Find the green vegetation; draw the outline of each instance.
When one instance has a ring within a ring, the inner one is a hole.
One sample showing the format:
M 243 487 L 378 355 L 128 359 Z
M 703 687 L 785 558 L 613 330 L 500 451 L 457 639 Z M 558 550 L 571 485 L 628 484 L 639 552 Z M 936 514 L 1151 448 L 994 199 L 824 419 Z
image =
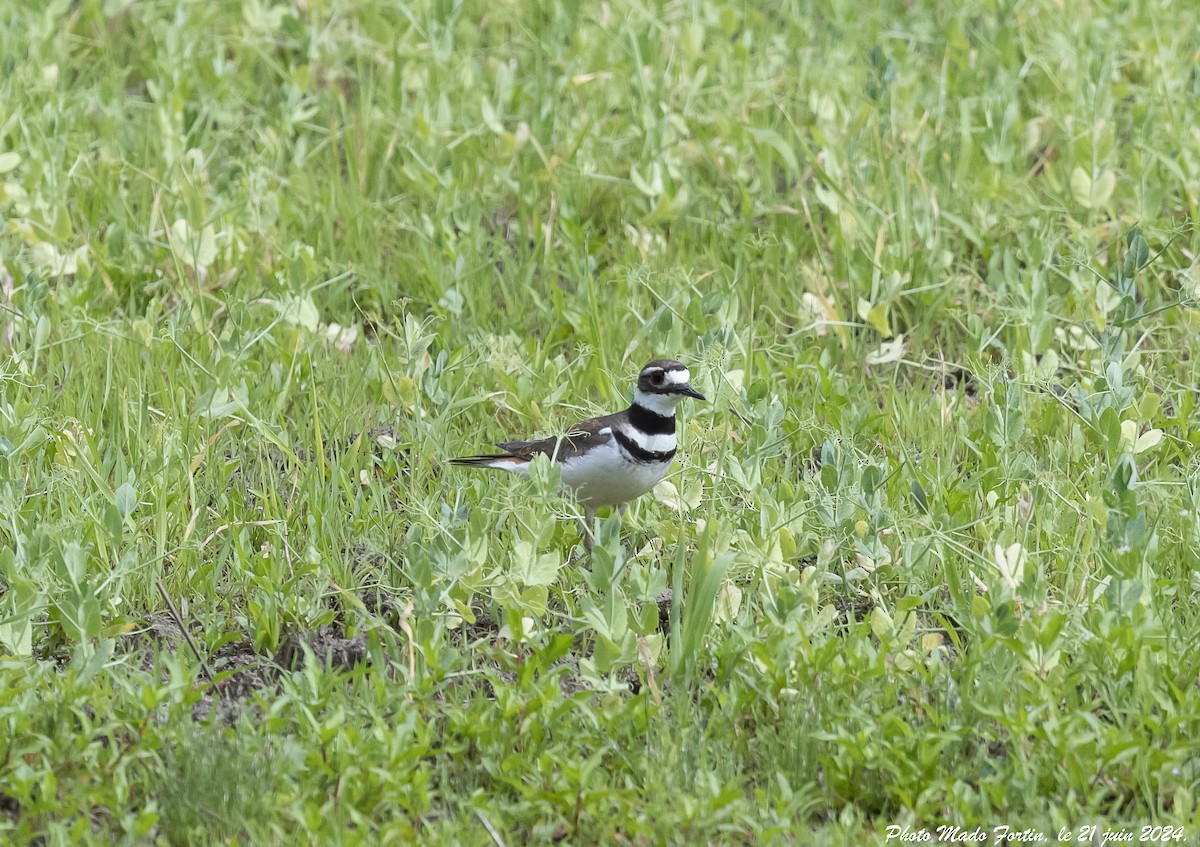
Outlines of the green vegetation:
M 887 826 L 1059 828 L 1166 825 L 1197 839 L 1200 774 L 1200 414 L 1200 309 L 1200 6 L 1176 0 L 910 0 L 450 2 L 49 0 L 0 8 L 0 843 L 38 844 L 883 844 Z M 578 508 L 556 496 L 555 468 L 539 465 L 530 480 L 446 469 L 441 460 L 622 406 L 638 368 L 656 355 L 684 359 L 709 402 L 684 409 L 681 458 L 669 484 L 603 525 L 593 561 L 580 557 Z

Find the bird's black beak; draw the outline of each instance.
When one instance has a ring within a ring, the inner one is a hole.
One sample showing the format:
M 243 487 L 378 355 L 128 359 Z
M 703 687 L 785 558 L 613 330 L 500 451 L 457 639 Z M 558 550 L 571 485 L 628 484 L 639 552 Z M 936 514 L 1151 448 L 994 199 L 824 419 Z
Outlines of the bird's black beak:
M 689 384 L 685 384 L 683 385 L 677 386 L 673 389 L 673 393 L 681 394 L 681 395 L 697 399 L 705 402 L 707 399 L 704 395 L 695 389 Z

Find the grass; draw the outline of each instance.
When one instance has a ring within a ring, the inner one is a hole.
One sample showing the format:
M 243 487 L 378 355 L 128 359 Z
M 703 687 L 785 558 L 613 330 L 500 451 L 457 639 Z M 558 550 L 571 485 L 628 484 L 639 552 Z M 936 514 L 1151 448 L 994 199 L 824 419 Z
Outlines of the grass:
M 1105 830 L 1197 842 L 1200 706 L 1200 420 L 1197 416 L 1200 175 L 1200 11 L 1164 0 L 735 3 L 724 0 L 234 4 L 53 0 L 0 11 L 0 676 L 0 840 L 20 844 L 600 844 L 885 844 L 890 827 L 1034 828 L 1072 843 L 1101 843 Z M 684 410 L 681 459 L 666 486 L 605 526 L 590 564 L 578 555 L 578 508 L 557 496 L 555 468 L 539 465 L 529 481 L 468 473 L 441 463 L 511 435 L 549 433 L 626 402 L 636 369 L 656 355 L 684 359 L 710 403 Z

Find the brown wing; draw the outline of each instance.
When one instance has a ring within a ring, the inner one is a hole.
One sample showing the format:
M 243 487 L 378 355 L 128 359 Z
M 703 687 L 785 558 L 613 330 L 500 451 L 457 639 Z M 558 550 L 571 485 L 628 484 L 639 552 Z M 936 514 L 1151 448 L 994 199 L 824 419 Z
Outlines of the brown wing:
M 512 441 L 496 445 L 510 455 L 527 460 L 538 454 L 550 456 L 553 460 L 565 460 L 597 445 L 607 443 L 612 437 L 611 432 L 612 420 L 616 415 L 610 415 L 582 421 L 562 436 L 552 436 L 544 439 L 527 441 Z M 602 433 L 607 427 L 609 431 Z

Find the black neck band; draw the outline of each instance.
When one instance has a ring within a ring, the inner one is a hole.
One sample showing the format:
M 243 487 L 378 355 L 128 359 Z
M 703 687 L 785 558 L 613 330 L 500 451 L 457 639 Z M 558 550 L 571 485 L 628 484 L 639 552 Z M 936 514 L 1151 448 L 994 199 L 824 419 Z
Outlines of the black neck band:
M 674 434 L 676 430 L 676 423 L 674 414 L 666 416 L 657 413 L 635 402 L 628 410 L 628 415 L 631 426 L 643 433 L 649 435 L 657 435 Z
M 621 448 L 639 463 L 658 463 L 671 462 L 677 450 L 661 451 L 653 451 L 644 449 L 618 428 L 614 428 L 612 433 Z

